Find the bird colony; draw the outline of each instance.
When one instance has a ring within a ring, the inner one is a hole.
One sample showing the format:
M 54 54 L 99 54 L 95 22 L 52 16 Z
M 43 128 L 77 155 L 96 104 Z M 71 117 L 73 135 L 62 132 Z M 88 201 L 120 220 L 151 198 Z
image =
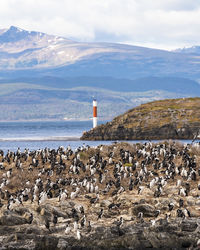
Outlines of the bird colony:
M 193 218 L 199 221 L 200 213 L 200 144 L 186 145 L 176 142 L 168 141 L 160 143 L 139 143 L 135 144 L 123 143 L 114 143 L 110 145 L 100 145 L 96 147 L 83 146 L 73 150 L 69 146 L 56 149 L 47 148 L 33 151 L 25 149 L 22 153 L 19 148 L 16 152 L 6 152 L 0 151 L 0 226 L 15 226 L 27 224 L 31 228 L 40 229 L 40 233 L 68 237 L 80 242 L 83 238 L 93 234 L 98 227 L 112 228 L 115 235 L 120 236 L 126 234 L 125 227 L 130 224 L 139 225 L 147 225 L 152 229 L 158 225 L 166 225 L 174 220 L 178 221 L 179 225 L 188 219 Z M 195 238 L 196 243 L 199 238 Z

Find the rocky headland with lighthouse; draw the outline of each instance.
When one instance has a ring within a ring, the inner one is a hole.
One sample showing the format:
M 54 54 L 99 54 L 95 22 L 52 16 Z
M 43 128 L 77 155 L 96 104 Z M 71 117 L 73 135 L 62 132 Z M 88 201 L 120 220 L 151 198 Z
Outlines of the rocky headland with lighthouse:
M 92 129 L 90 131 L 84 132 L 81 138 L 83 140 L 150 140 L 179 139 L 193 140 L 197 139 L 200 134 L 200 98 L 191 98 L 169 99 L 161 100 L 143 104 L 132 109 L 121 115 L 116 117 L 110 122 L 103 124 Z

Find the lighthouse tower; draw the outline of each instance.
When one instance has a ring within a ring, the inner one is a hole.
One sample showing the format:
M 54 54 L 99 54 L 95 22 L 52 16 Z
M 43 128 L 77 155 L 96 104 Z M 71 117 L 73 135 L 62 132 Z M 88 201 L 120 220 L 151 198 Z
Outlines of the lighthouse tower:
M 94 129 L 97 125 L 97 103 L 96 99 L 93 99 L 93 127 Z

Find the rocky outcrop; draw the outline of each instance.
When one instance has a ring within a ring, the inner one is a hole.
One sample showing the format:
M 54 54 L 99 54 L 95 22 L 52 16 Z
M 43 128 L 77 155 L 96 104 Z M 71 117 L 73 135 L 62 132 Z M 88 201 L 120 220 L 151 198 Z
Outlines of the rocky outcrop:
M 110 122 L 106 123 L 105 125 L 101 125 L 87 132 L 82 135 L 81 140 L 151 140 L 174 139 L 193 139 L 197 137 L 200 133 L 200 98 L 182 98 L 180 99 L 170 99 L 143 104 L 129 111 L 124 114 L 117 117 Z
M 194 249 L 197 247 L 197 243 L 200 238 L 200 222 L 199 218 L 188 218 L 184 220 L 181 218 L 174 219 L 168 222 L 164 219 L 157 220 L 156 224 L 152 225 L 151 221 L 135 222 L 131 219 L 124 222 L 124 223 L 120 228 L 115 225 L 104 222 L 105 224 L 97 223 L 89 233 L 87 230 L 82 229 L 81 239 L 78 240 L 73 230 L 67 234 L 64 233 L 66 221 L 63 217 L 59 217 L 59 225 L 53 226 L 48 231 L 43 225 L 43 221 L 39 214 L 38 214 L 31 225 L 26 223 L 26 224 L 17 225 L 19 220 L 18 216 L 13 216 L 13 221 L 16 219 L 12 226 L 8 225 L 1 225 L 0 230 L 0 249 L 45 249 L 60 250 L 83 249 L 87 250 L 96 249 L 143 249 L 150 248 L 157 249 L 161 248 L 166 249 L 185 249 L 191 247 Z M 139 207 L 137 206 L 136 210 L 149 211 L 149 204 L 144 204 Z M 148 214 L 149 218 L 155 215 Z M 34 212 L 30 205 L 30 211 Z

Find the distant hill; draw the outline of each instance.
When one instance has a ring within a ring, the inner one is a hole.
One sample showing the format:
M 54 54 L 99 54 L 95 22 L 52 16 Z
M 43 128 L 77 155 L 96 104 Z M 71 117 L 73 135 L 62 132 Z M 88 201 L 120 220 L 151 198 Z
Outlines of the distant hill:
M 99 126 L 87 132 L 85 132 L 81 138 L 83 140 L 147 140 L 176 139 L 194 139 L 200 136 L 200 98 L 183 98 L 179 99 L 169 99 L 147 103 L 139 106 L 115 118 L 110 122 Z
M 12 120 L 33 120 L 37 119 L 42 120 L 52 119 L 61 120 L 65 118 L 70 119 L 90 119 L 92 116 L 92 100 L 94 95 L 98 101 L 98 115 L 100 120 L 109 120 L 132 107 L 145 102 L 166 98 L 174 98 L 178 96 L 189 96 L 186 94 L 181 94 L 160 90 L 136 92 L 128 92 L 112 91 L 107 89 L 87 87 L 63 88 L 50 86 L 46 86 L 37 84 L 23 83 L 0 83 L 0 121 L 5 120 L 9 121 Z
M 200 85 L 196 81 L 184 78 L 176 77 L 149 77 L 134 79 L 135 80 L 123 78 L 103 77 L 89 77 L 85 76 L 81 77 L 66 77 L 64 78 L 47 76 L 36 78 L 34 76 L 30 78 L 26 77 L 13 79 L 0 79 L 0 83 L 18 83 L 20 82 L 33 84 L 37 85 L 41 85 L 46 87 L 67 88 L 86 87 L 99 88 L 123 92 L 141 92 L 159 90 L 183 94 L 200 95 Z
M 82 43 L 65 38 L 34 31 L 27 31 L 11 25 L 10 29 L 0 29 L 0 120 L 61 119 L 65 118 L 74 119 L 91 119 L 91 102 L 94 95 L 98 99 L 99 107 L 99 115 L 101 119 L 110 119 L 131 108 L 145 102 L 168 98 L 189 97 L 200 96 L 200 86 L 198 82 L 200 78 L 199 63 L 199 46 L 173 51 L 168 51 L 128 45 L 111 43 Z

